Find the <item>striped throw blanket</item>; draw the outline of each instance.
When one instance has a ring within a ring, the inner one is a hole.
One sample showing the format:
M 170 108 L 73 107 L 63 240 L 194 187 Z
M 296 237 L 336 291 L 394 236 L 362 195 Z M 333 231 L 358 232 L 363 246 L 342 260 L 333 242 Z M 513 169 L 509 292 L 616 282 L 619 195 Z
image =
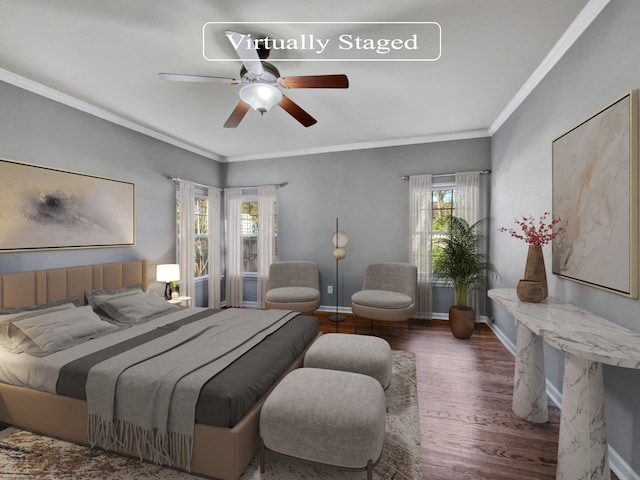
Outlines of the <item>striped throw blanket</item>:
M 107 449 L 122 448 L 129 450 L 135 449 L 141 458 L 146 454 L 153 462 L 180 467 L 190 471 L 196 403 L 202 386 L 211 378 L 294 317 L 297 313 L 274 310 L 253 310 L 229 309 L 181 327 L 175 331 L 97 364 L 89 372 L 86 387 L 89 416 L 89 438 L 91 445 Z

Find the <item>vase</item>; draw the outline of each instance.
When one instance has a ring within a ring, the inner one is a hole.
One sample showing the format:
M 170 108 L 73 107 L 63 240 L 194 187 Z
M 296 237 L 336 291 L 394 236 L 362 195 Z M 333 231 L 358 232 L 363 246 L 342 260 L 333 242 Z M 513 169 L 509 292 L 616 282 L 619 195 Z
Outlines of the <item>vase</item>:
M 529 247 L 525 269 L 523 280 L 536 281 L 542 283 L 543 295 L 542 300 L 548 296 L 548 290 L 545 265 L 542 247 L 530 245 Z
M 538 281 L 522 279 L 518 283 L 517 290 L 516 290 L 518 299 L 523 302 L 536 303 L 540 302 L 544 298 L 544 290 L 542 282 Z

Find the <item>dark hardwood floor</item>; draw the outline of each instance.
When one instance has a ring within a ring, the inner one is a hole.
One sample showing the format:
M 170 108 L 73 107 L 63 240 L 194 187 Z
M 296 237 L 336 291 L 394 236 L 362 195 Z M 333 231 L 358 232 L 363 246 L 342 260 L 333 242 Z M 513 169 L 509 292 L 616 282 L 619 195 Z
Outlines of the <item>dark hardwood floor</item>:
M 393 349 L 415 352 L 424 478 L 430 480 L 532 480 L 555 479 L 557 447 L 560 411 L 549 402 L 549 422 L 545 424 L 531 424 L 514 415 L 511 410 L 513 383 L 514 358 L 486 325 L 478 326 L 470 340 L 457 340 L 450 332 L 447 322 L 413 320 L 409 329 L 406 324 L 398 327 L 397 338 L 394 327 L 380 322 L 374 323 L 373 335 L 385 338 Z M 318 312 L 321 332 L 336 332 L 336 323 L 328 321 L 329 313 Z M 340 333 L 354 333 L 353 317 L 347 315 L 347 319 L 337 325 Z M 358 334 L 371 334 L 369 322 L 361 319 L 358 324 Z M 612 479 L 618 479 L 612 472 Z

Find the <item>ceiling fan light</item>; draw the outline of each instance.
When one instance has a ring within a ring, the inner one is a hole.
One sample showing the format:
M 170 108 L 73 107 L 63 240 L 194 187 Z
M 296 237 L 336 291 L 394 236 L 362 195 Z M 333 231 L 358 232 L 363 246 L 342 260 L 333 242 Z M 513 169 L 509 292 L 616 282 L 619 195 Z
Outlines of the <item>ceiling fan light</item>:
M 270 110 L 272 106 L 280 102 L 282 98 L 282 94 L 279 89 L 272 85 L 261 83 L 252 83 L 242 87 L 239 93 L 241 99 L 252 107 L 256 111 L 262 114 Z

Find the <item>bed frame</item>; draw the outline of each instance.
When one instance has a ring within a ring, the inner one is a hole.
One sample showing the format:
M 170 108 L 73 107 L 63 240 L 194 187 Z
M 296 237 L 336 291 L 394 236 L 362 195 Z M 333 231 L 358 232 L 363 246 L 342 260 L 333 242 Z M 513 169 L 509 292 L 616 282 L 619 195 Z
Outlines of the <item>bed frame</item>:
M 108 290 L 141 283 L 147 291 L 147 260 L 130 261 L 4 274 L 0 274 L 0 308 L 4 308 L 40 304 L 72 296 L 78 296 L 82 304 L 87 304 L 83 291 L 94 289 Z M 86 401 L 6 384 L 0 382 L 0 421 L 17 427 L 82 444 L 88 444 L 87 429 L 88 410 Z M 259 418 L 261 407 L 271 390 L 270 389 L 233 428 L 227 428 L 196 424 L 194 431 L 194 444 L 191 471 L 198 474 L 228 480 L 237 480 L 257 452 L 259 445 Z M 303 352 L 283 375 L 296 368 L 302 367 Z M 133 451 L 118 451 L 124 454 L 137 457 L 137 453 Z

